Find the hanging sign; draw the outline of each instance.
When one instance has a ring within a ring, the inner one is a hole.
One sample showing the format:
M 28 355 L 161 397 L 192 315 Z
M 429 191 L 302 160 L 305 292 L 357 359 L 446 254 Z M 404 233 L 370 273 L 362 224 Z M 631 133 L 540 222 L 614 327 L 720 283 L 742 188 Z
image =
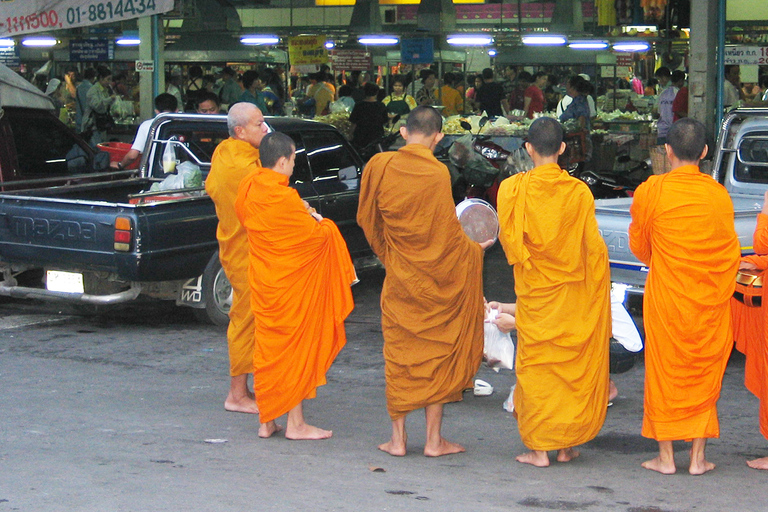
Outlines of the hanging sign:
M 289 53 L 289 60 L 292 65 L 317 64 L 323 64 L 328 62 L 328 50 L 325 48 L 326 36 L 301 36 L 291 37 L 288 39 Z
M 360 70 L 360 71 L 372 69 L 372 58 L 370 52 L 363 50 L 335 50 L 331 52 L 331 61 L 332 59 L 334 69 L 350 71 Z
M 135 70 L 138 72 L 154 72 L 155 68 L 153 60 L 135 60 Z
M 78 27 L 117 22 L 130 19 L 164 13 L 173 10 L 175 0 L 1 0 L 0 5 L 0 37 L 4 37 Z
M 404 64 L 431 64 L 434 60 L 434 43 L 432 38 L 416 38 L 412 39 L 402 39 L 400 44 L 401 48 L 401 62 Z
M 8 48 L 0 48 L 0 64 L 3 64 L 9 67 L 20 67 L 20 60 L 18 44 L 13 46 Z
M 724 65 L 768 65 L 768 47 L 748 46 L 726 46 L 724 50 Z
M 74 39 L 70 41 L 69 46 L 70 57 L 69 60 L 73 62 L 102 62 L 114 59 L 114 43 L 108 39 L 104 38 L 87 38 L 83 39 Z

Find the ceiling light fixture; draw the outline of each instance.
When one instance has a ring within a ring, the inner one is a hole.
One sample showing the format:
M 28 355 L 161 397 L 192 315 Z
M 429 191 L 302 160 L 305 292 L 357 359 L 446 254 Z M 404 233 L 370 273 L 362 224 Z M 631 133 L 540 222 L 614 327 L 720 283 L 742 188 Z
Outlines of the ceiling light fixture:
M 7 39 L 0 39 L 0 48 L 10 48 L 14 46 L 15 46 L 15 42 L 13 39 L 9 39 L 5 38 Z
M 541 46 L 560 46 L 566 44 L 566 37 L 562 35 L 546 34 L 530 34 L 522 37 L 522 41 L 524 45 Z
M 278 36 L 272 35 L 247 35 L 241 37 L 240 42 L 245 45 L 263 45 L 278 44 L 280 40 Z
M 474 34 L 459 34 L 457 35 L 451 35 L 447 37 L 447 43 L 452 45 L 461 46 L 485 46 L 493 43 L 493 39 L 490 35 Z
M 650 49 L 650 45 L 648 42 L 640 41 L 629 41 L 625 42 L 617 42 L 612 45 L 612 50 L 620 52 L 645 52 Z
M 335 43 L 336 42 L 328 40 L 330 41 L 326 41 L 324 45 L 326 49 L 332 49 L 335 47 Z
M 498 51 L 495 49 L 489 49 L 487 53 L 489 57 L 495 57 L 498 55 Z
M 59 42 L 54 38 L 29 38 L 22 41 L 22 45 L 29 47 L 50 47 L 54 46 Z
M 130 36 L 124 35 L 115 41 L 116 44 L 122 46 L 135 46 L 140 45 L 141 41 L 137 36 Z
M 579 40 L 575 41 L 571 41 L 568 43 L 568 47 L 577 50 L 604 50 L 608 48 L 610 44 L 606 41 L 598 40 Z
M 399 38 L 392 36 L 386 36 L 366 35 L 358 38 L 358 43 L 365 45 L 395 45 L 399 43 Z

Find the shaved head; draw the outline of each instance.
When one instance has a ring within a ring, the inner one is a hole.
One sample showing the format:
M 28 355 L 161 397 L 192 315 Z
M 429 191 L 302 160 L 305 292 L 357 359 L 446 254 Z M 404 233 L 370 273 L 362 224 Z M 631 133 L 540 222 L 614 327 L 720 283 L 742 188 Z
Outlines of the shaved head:
M 412 110 L 408 116 L 406 123 L 406 130 L 410 133 L 417 133 L 428 136 L 441 132 L 442 128 L 442 117 L 436 109 L 428 106 L 419 106 Z

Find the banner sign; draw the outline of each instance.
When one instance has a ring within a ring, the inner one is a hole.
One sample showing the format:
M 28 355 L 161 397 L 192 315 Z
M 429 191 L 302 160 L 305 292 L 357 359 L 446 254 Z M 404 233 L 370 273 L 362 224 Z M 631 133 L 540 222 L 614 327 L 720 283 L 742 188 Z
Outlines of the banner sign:
M 173 10 L 175 0 L 0 0 L 0 37 L 4 37 L 78 27 L 109 23 L 163 13 Z
M 768 65 L 768 47 L 748 46 L 726 46 L 724 52 L 724 65 Z
M 289 58 L 291 65 L 317 64 L 323 64 L 328 62 L 328 50 L 325 48 L 326 36 L 303 36 L 291 37 L 288 39 L 289 53 Z
M 401 62 L 404 64 L 431 64 L 434 60 L 434 43 L 432 38 L 416 38 L 412 39 L 401 39 Z
M 335 50 L 331 52 L 331 58 L 334 70 L 340 70 L 353 71 L 358 70 L 362 71 L 372 69 L 372 58 L 370 52 L 363 50 Z
M 102 62 L 114 59 L 114 43 L 106 38 L 87 38 L 83 39 L 72 39 L 69 44 L 70 61 L 75 62 Z

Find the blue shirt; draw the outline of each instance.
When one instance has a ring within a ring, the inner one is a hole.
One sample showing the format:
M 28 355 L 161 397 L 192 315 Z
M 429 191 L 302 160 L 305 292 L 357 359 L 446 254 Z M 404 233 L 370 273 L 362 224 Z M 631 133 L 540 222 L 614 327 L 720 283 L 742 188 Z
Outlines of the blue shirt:
M 585 97 L 581 95 L 577 95 L 559 117 L 560 121 L 565 121 L 569 119 L 578 119 L 583 116 L 585 119 L 585 127 L 588 131 L 591 125 L 590 120 L 590 112 L 589 105 Z

